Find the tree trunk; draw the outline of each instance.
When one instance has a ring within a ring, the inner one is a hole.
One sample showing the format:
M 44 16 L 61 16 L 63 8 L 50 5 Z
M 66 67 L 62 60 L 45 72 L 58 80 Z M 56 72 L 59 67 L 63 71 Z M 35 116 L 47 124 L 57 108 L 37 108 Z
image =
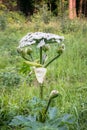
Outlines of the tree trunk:
M 84 0 L 83 3 L 83 13 L 86 18 L 87 16 L 87 0 Z
M 1 4 L 2 2 L 2 0 L 0 2 Z
M 70 19 L 74 19 L 76 16 L 76 0 L 69 0 L 69 17 Z
M 82 13 L 82 8 L 83 0 L 80 0 L 79 11 L 79 12 L 78 16 L 81 17 Z

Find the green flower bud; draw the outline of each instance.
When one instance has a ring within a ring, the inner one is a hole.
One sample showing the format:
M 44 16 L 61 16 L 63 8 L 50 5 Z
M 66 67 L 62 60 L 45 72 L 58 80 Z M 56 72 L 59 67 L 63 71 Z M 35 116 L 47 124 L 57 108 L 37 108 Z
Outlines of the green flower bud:
M 21 56 L 24 57 L 25 57 L 25 52 L 22 48 L 21 50 Z
M 23 57 L 25 55 L 25 51 L 21 48 L 17 48 L 17 52 L 21 54 Z
M 43 47 L 43 49 L 45 52 L 49 50 L 50 49 L 50 45 L 49 44 L 45 44 Z
M 63 44 L 57 49 L 57 53 L 62 54 L 63 53 L 65 49 L 65 45 Z
M 17 48 L 17 52 L 20 53 L 21 53 L 22 49 L 21 48 Z
M 30 48 L 25 48 L 25 54 L 31 55 L 30 54 L 32 53 L 32 49 Z

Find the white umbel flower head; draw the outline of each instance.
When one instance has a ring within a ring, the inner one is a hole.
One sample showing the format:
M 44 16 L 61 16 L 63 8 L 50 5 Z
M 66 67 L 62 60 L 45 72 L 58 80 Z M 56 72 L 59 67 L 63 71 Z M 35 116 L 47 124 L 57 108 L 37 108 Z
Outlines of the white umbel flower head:
M 34 68 L 35 73 L 37 81 L 41 84 L 43 83 L 47 70 L 48 69 L 44 68 L 40 67 L 41 68 Z
M 45 45 L 45 43 L 48 44 L 46 43 L 51 43 L 56 42 L 54 43 L 59 43 L 65 39 L 63 38 L 65 37 L 61 36 L 55 34 L 49 33 L 38 32 L 34 32 L 36 33 L 29 33 L 20 40 L 19 44 L 19 48 L 26 47 L 24 46 L 29 46 L 33 44 L 37 44 L 37 47 L 40 48 L 40 47 Z

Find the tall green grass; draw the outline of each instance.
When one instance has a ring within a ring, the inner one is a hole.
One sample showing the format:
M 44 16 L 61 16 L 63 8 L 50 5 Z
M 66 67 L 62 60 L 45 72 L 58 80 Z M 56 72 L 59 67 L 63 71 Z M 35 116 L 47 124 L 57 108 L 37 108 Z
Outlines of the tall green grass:
M 87 25 L 85 21 L 82 20 L 70 21 L 68 19 L 64 26 L 63 24 L 63 29 L 61 23 L 58 19 L 53 18 L 48 24 L 43 23 L 43 21 L 39 22 L 39 26 L 40 27 L 36 28 L 37 24 L 34 20 L 35 20 L 33 17 L 32 22 L 28 21 L 27 24 L 23 17 L 23 24 L 18 23 L 18 16 L 16 15 L 17 18 L 14 17 L 15 21 L 15 23 L 12 19 L 13 25 L 9 23 L 9 26 L 5 27 L 4 31 L 0 30 L 0 74 L 3 73 L 12 74 L 13 71 L 19 78 L 20 75 L 20 82 L 16 85 L 12 84 L 8 85 L 9 83 L 10 82 L 14 84 L 13 79 L 7 77 L 15 76 L 13 75 L 8 75 L 6 78 L 3 74 L 3 78 L 0 76 L 0 81 L 1 83 L 4 78 L 5 80 L 5 77 L 8 83 L 4 85 L 0 83 L 0 115 L 0 120 L 1 126 L 0 126 L 2 130 L 6 129 L 10 129 L 8 126 L 8 124 L 13 117 L 17 115 L 23 115 L 30 114 L 30 110 L 28 105 L 27 104 L 27 103 L 31 98 L 35 96 L 39 97 L 39 86 L 36 80 L 34 75 L 30 76 L 27 75 L 29 74 L 23 74 L 20 70 L 23 66 L 23 60 L 18 54 L 16 50 L 19 40 L 28 32 L 41 31 L 59 34 L 64 36 L 65 38 L 64 43 L 66 47 L 65 51 L 58 60 L 51 64 L 48 68 L 48 69 L 44 85 L 44 98 L 47 99 L 51 90 L 56 89 L 60 92 L 61 96 L 61 97 L 57 98 L 53 104 L 58 107 L 58 108 L 60 115 L 63 113 L 70 113 L 76 116 L 79 129 L 80 130 L 86 130 L 87 126 L 86 122 L 87 116 L 87 83 L 87 29 Z M 50 59 L 54 54 L 54 45 L 52 49 L 50 52 Z M 21 20 L 19 19 L 22 23 L 22 17 Z M 65 27 L 66 23 L 68 25 Z

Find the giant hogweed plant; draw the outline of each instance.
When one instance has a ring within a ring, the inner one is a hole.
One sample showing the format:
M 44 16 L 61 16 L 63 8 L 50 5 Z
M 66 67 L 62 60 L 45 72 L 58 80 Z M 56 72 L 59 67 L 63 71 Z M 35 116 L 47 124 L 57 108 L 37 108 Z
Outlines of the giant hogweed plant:
M 22 129 L 35 130 L 68 130 L 69 126 L 75 121 L 73 117 L 69 114 L 66 114 L 59 118 L 57 116 L 57 108 L 55 107 L 50 107 L 50 105 L 53 99 L 54 99 L 60 95 L 58 91 L 56 90 L 52 90 L 50 94 L 47 103 L 44 99 L 43 101 L 43 84 L 45 76 L 46 76 L 47 68 L 53 61 L 58 59 L 61 55 L 65 49 L 65 45 L 60 43 L 64 40 L 64 37 L 62 36 L 57 35 L 49 33 L 37 32 L 33 33 L 29 33 L 24 37 L 21 40 L 19 45 L 17 49 L 18 53 L 24 58 L 24 62 L 30 66 L 32 66 L 33 69 L 35 73 L 37 81 L 38 81 L 40 88 L 40 98 L 37 98 L 33 97 L 33 98 L 29 103 L 29 108 L 30 106 L 32 110 L 33 109 L 34 114 L 32 114 L 26 117 L 21 115 L 19 116 L 13 117 L 15 118 L 11 121 L 10 126 L 21 126 L 24 128 Z M 47 53 L 50 49 L 50 48 L 56 45 L 54 55 L 50 60 L 48 53 Z M 37 50 L 35 53 L 35 49 Z
M 38 82 L 39 82 L 40 86 L 40 97 L 43 98 L 43 86 L 44 78 L 46 74 L 47 70 L 47 67 L 55 60 L 59 58 L 65 49 L 65 45 L 60 43 L 62 42 L 61 41 L 65 40 L 63 36 L 59 36 L 54 34 L 48 33 L 38 32 L 34 32 L 36 33 L 30 33 L 26 35 L 26 36 L 22 38 L 19 45 L 17 49 L 18 51 L 25 60 L 24 62 L 30 66 L 33 66 L 34 71 Z M 50 60 L 48 53 L 47 52 L 54 46 L 56 46 L 56 51 L 53 53 L 55 53 L 54 58 L 53 56 Z M 34 50 L 36 49 L 37 51 Z M 34 48 L 35 47 L 37 48 Z

